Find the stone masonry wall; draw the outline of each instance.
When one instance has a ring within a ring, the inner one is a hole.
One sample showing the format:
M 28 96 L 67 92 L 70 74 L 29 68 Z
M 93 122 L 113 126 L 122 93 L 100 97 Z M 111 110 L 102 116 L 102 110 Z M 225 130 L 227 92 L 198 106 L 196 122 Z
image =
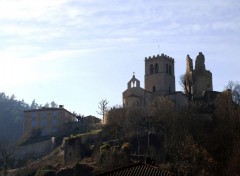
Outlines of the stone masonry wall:
M 15 159 L 18 160 L 24 160 L 32 158 L 37 158 L 45 155 L 49 153 L 55 146 L 54 141 L 51 139 L 47 139 L 49 140 L 45 140 L 29 144 L 20 146 L 18 146 L 15 152 Z

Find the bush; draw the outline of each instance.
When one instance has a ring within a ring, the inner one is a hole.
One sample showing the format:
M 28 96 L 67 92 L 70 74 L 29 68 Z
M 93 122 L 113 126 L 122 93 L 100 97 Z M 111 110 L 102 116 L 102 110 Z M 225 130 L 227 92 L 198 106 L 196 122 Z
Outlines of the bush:
M 76 164 L 73 169 L 74 169 L 74 175 L 79 176 L 91 176 L 92 174 L 92 170 L 93 172 L 94 168 L 86 164 L 82 164 L 76 163 Z
M 74 173 L 73 169 L 69 168 L 63 168 L 65 169 L 61 169 L 57 174 L 57 176 L 68 176 L 69 175 L 70 176 L 74 174 Z
M 56 176 L 56 175 L 55 171 L 51 170 L 47 170 L 41 169 L 37 171 L 35 175 L 36 176 Z
M 35 176 L 36 172 L 36 170 L 31 168 L 22 168 L 24 169 L 20 169 L 15 172 L 15 176 Z
M 129 154 L 130 154 L 130 150 L 131 146 L 130 143 L 124 143 L 121 147 L 121 149 L 124 153 Z

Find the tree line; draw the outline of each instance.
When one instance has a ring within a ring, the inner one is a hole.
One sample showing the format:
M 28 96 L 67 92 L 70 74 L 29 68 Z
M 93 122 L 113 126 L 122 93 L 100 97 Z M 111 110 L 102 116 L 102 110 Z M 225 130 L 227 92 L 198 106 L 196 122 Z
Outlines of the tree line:
M 170 100 L 163 98 L 154 103 L 154 107 L 147 108 L 127 109 L 121 106 L 113 107 L 108 113 L 107 124 L 104 128 L 103 133 L 111 140 L 118 141 L 120 146 L 128 142 L 131 146 L 130 152 L 133 157 L 146 156 L 166 169 L 179 175 L 238 175 L 240 172 L 240 99 L 240 85 L 235 82 L 229 82 L 225 91 L 219 94 L 215 101 L 214 111 L 210 113 L 203 110 L 205 106 L 202 102 L 190 101 L 188 108 L 184 111 L 177 110 L 174 105 Z

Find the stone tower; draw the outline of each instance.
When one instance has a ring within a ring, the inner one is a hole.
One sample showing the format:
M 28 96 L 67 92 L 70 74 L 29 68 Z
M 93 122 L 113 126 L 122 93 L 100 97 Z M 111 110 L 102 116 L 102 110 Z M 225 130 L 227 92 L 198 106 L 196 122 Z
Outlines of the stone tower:
M 195 64 L 195 69 L 193 72 L 193 97 L 197 98 L 202 96 L 204 91 L 213 91 L 212 78 L 212 74 L 210 71 L 206 70 L 205 65 L 205 58 L 201 51 L 199 54 L 196 59 Z
M 166 55 L 162 54 L 156 56 L 145 58 L 145 90 L 149 92 L 153 92 L 163 96 L 170 93 L 175 92 L 175 83 L 174 64 L 174 59 Z
M 184 77 L 185 91 L 186 94 L 192 94 L 193 98 L 198 98 L 202 96 L 203 96 L 204 91 L 211 91 L 213 90 L 212 81 L 212 73 L 205 68 L 205 58 L 201 51 L 199 54 L 196 59 L 195 62 L 195 68 L 193 71 L 193 64 L 192 60 L 189 55 L 187 55 L 186 62 L 186 73 Z
M 140 86 L 140 82 L 137 78 L 136 80 L 134 73 L 132 79 L 128 82 L 127 87 L 127 91 L 126 89 L 123 93 L 123 106 L 126 107 L 143 107 L 144 105 L 144 88 L 143 90 Z
M 185 91 L 184 89 L 185 94 L 186 94 L 191 97 L 188 98 L 191 99 L 193 91 L 193 62 L 189 55 L 187 55 L 186 60 L 186 72 L 184 76 L 184 81 Z

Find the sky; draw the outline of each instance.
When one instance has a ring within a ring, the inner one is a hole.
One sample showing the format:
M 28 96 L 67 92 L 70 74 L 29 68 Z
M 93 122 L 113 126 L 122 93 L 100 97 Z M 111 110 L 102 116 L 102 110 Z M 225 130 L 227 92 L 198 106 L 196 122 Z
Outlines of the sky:
M 144 87 L 144 58 L 163 53 L 175 59 L 175 68 L 176 90 L 181 90 L 179 83 L 179 77 L 186 71 L 186 57 L 188 53 L 194 61 L 199 52 L 204 52 L 206 68 L 213 73 L 213 88 L 217 91 L 222 91 L 229 81 L 240 81 L 240 0 L 170 0 L 166 1 L 160 0 L 130 0 L 126 1 L 118 0 L 34 0 L 0 0 L 0 73 L 1 77 L 0 86 L 0 92 L 4 92 L 9 96 L 14 94 L 17 99 L 21 99 L 30 104 L 34 98 L 38 104 L 54 101 L 58 104 L 62 104 L 67 110 L 85 115 L 93 115 L 100 117 L 96 112 L 98 108 L 98 102 L 106 98 L 109 102 L 109 107 L 122 104 L 122 93 L 127 87 L 127 83 L 132 77 L 133 71 L 141 83 L 141 87 Z

